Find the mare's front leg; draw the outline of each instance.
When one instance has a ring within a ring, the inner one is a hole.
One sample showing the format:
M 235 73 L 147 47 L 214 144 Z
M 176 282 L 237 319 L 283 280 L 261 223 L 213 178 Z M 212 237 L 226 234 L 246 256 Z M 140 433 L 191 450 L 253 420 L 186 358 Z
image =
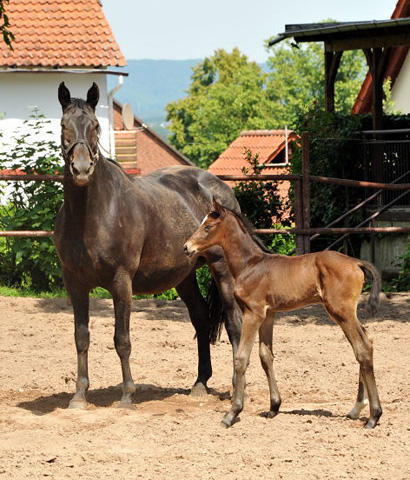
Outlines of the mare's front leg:
M 87 408 L 86 393 L 89 387 L 88 362 L 88 353 L 90 340 L 89 325 L 89 288 L 79 284 L 78 279 L 72 279 L 65 273 L 64 278 L 66 288 L 68 293 L 73 307 L 75 327 L 75 341 L 77 353 L 77 369 L 76 392 L 71 400 L 69 404 L 69 408 L 74 408 L 83 409 Z
M 238 416 L 243 409 L 244 404 L 245 374 L 249 363 L 249 359 L 258 330 L 264 318 L 249 311 L 250 310 L 245 310 L 243 319 L 242 332 L 240 341 L 234 364 L 235 368 L 236 382 L 233 396 L 231 409 L 225 416 L 222 421 L 222 424 L 227 427 L 233 426 Z
M 115 317 L 115 329 L 114 340 L 115 348 L 121 362 L 123 381 L 123 392 L 119 407 L 124 408 L 133 408 L 132 396 L 136 389 L 132 377 L 129 360 L 131 352 L 131 344 L 129 331 L 130 323 L 130 318 L 132 298 L 132 281 L 129 274 L 120 270 L 115 276 L 111 292 L 113 297 Z

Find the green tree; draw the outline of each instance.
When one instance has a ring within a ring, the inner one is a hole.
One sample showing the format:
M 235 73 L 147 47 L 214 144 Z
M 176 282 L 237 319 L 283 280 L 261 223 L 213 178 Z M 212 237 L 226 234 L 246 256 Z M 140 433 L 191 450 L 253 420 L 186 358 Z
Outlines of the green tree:
M 9 30 L 9 26 L 10 26 L 8 15 L 6 14 L 5 7 L 5 3 L 9 3 L 9 0 L 0 0 L 0 32 L 3 37 L 3 40 L 5 44 L 9 46 L 10 49 L 12 49 L 12 45 L 11 42 L 15 40 L 13 33 Z
M 272 54 L 268 60 L 268 66 L 270 71 L 267 83 L 267 96 L 273 104 L 275 118 L 282 122 L 294 127 L 298 117 L 302 113 L 309 110 L 314 104 L 324 105 L 325 84 L 324 77 L 324 58 L 323 47 L 321 43 L 304 43 L 294 47 L 288 40 L 274 46 Z M 335 110 L 341 113 L 349 113 L 360 88 L 367 70 L 365 59 L 362 51 L 349 51 L 343 53 L 337 75 L 335 86 Z
M 275 124 L 271 114 L 272 110 L 265 93 L 267 76 L 255 62 L 251 62 L 236 48 L 230 53 L 218 49 L 212 57 L 207 57 L 194 68 L 186 98 L 171 103 L 167 106 L 168 118 L 170 122 L 169 128 L 172 133 L 170 140 L 173 145 L 199 166 L 205 168 L 216 159 L 239 134 L 243 130 L 273 128 Z

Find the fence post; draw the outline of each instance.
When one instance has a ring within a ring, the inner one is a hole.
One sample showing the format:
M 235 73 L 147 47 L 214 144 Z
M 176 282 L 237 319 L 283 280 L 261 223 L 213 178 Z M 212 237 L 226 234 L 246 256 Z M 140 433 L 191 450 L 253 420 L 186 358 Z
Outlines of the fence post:
M 303 213 L 302 190 L 302 178 L 298 178 L 295 182 L 295 228 L 303 228 Z M 304 244 L 303 235 L 299 234 L 296 234 L 295 242 L 296 252 L 297 255 L 300 255 L 304 253 Z
M 305 230 L 310 228 L 310 181 L 309 144 L 309 132 L 302 132 L 302 176 L 303 180 L 302 185 L 302 226 Z M 311 235 L 307 234 L 303 236 L 303 253 L 310 253 L 310 236 Z

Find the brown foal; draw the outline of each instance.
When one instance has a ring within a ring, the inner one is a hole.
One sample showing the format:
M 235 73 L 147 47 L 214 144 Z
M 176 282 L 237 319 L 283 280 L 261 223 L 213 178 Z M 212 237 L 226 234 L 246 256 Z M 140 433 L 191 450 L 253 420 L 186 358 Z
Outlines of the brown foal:
M 251 351 L 258 331 L 260 340 L 259 353 L 262 366 L 267 376 L 270 393 L 270 410 L 268 415 L 271 419 L 278 413 L 281 400 L 274 376 L 273 365 L 272 338 L 275 312 L 294 310 L 310 304 L 321 303 L 333 321 L 339 324 L 351 345 L 360 367 L 357 401 L 347 417 L 354 419 L 359 418 L 361 410 L 369 403 L 370 415 L 364 427 L 374 429 L 382 413 L 374 375 L 372 341 L 356 316 L 358 300 L 363 288 L 365 269 L 372 275 L 373 282 L 367 307 L 371 316 L 377 311 L 381 283 L 379 274 L 372 264 L 332 251 L 326 251 L 291 257 L 267 253 L 257 242 L 240 218 L 214 201 L 214 210 L 206 216 L 197 230 L 184 245 L 185 253 L 190 256 L 201 254 L 212 246 L 219 245 L 224 251 L 228 265 L 235 280 L 234 294 L 244 313 L 241 338 L 235 358 L 236 383 L 234 390 L 231 409 L 221 422 L 229 428 L 243 409 L 244 399 L 245 375 Z

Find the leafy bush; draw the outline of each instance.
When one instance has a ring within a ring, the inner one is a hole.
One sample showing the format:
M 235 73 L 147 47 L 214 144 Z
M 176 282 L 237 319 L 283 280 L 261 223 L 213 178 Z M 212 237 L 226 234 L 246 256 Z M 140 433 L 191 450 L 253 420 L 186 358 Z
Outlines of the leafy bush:
M 1 281 L 3 285 L 26 288 L 36 291 L 48 291 L 62 287 L 61 273 L 52 237 L 29 238 L 23 237 L 6 237 L 0 245 Z M 0 208 L 0 230 L 53 230 L 55 219 L 63 199 L 62 185 L 57 182 L 15 182 L 12 186 L 6 204 Z M 28 121 L 24 122 L 25 126 L 24 131 L 30 133 L 22 133 L 18 130 L 12 141 L 12 151 L 9 155 L 5 150 L 0 151 L 0 169 L 9 168 L 28 174 L 47 174 L 62 173 L 62 164 L 59 146 L 50 140 L 43 140 L 44 136 L 53 133 L 46 130 L 49 122 L 35 111 Z
M 291 225 L 292 218 L 291 211 L 291 205 L 283 202 L 278 193 L 278 182 L 270 181 L 251 180 L 239 182 L 233 189 L 242 211 L 256 228 L 265 229 L 269 229 L 287 227 Z M 291 236 L 283 235 L 274 235 L 273 239 L 268 235 L 263 235 L 262 239 L 267 246 L 271 246 L 274 251 L 278 253 L 288 253 L 293 249 L 294 241 Z M 249 166 L 242 169 L 242 174 L 255 175 L 260 174 L 263 168 L 259 164 L 259 154 L 253 155 L 249 149 L 246 149 L 245 156 Z

